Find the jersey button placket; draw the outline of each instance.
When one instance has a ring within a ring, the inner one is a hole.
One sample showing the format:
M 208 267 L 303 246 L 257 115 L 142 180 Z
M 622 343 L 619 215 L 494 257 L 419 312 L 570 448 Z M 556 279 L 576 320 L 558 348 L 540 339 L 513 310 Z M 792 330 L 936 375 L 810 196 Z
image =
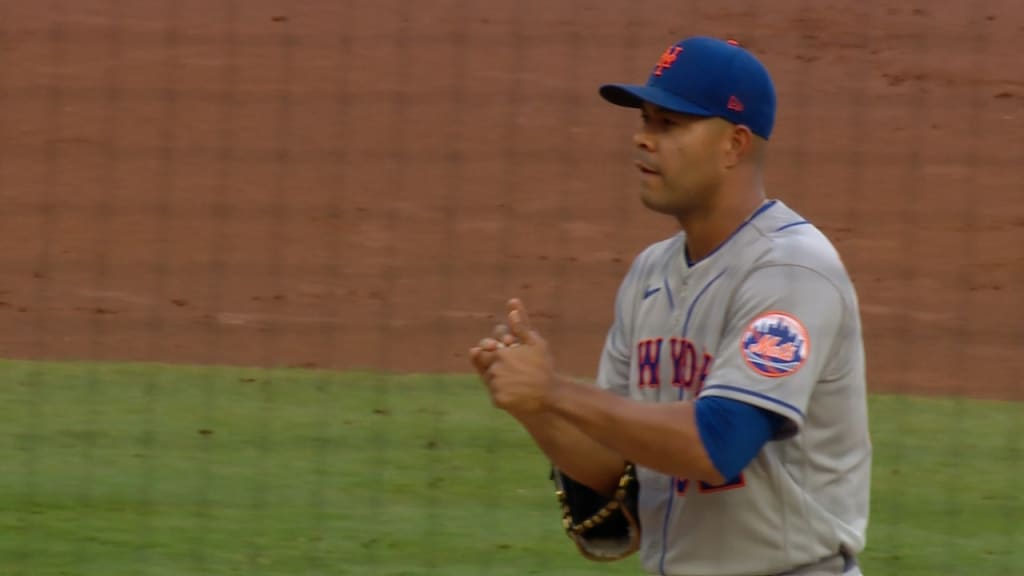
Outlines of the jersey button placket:
M 679 336 L 682 329 L 682 323 L 685 317 L 687 305 L 689 298 L 689 275 L 687 274 L 682 277 L 677 289 L 678 294 L 676 306 L 673 311 L 673 323 L 677 329 L 675 334 Z

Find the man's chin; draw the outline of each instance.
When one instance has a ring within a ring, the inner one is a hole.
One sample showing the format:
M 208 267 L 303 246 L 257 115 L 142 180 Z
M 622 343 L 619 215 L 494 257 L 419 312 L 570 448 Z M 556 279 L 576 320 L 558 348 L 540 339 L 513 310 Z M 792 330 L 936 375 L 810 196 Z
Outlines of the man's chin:
M 641 196 L 641 201 L 646 208 L 652 211 L 662 214 L 671 215 L 676 213 L 677 208 L 671 199 L 667 198 L 659 191 L 646 190 Z

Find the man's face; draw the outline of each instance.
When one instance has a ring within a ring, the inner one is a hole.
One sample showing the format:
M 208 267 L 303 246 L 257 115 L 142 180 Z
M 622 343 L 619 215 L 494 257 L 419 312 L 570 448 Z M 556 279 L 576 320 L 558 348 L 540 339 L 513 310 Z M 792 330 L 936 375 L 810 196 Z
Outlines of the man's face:
M 672 112 L 644 102 L 642 110 L 642 129 L 635 136 L 637 168 L 641 171 L 643 191 L 642 200 L 648 208 L 661 213 L 676 215 L 705 206 L 718 189 L 725 171 L 722 166 L 723 154 L 726 148 L 730 125 L 725 121 L 715 118 L 706 118 Z

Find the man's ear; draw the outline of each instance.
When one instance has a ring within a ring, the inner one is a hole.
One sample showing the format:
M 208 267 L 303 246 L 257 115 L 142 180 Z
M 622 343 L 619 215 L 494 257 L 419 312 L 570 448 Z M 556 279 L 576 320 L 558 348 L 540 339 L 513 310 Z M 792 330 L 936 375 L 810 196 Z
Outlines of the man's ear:
M 758 153 L 758 144 L 755 136 L 748 127 L 741 125 L 729 125 L 727 129 L 727 133 L 724 144 L 725 152 L 724 162 L 726 167 L 731 169 L 744 162 L 755 158 Z

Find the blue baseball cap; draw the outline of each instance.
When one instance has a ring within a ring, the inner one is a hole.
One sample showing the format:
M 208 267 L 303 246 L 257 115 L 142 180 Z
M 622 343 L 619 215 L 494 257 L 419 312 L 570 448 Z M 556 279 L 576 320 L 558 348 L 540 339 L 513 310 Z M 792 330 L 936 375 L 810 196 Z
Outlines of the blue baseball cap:
M 640 108 L 644 101 L 675 112 L 708 117 L 719 117 L 735 124 L 745 125 L 755 134 L 767 140 L 772 133 L 776 109 L 776 97 L 773 83 L 766 68 L 754 55 L 734 41 L 698 36 L 682 40 L 665 50 L 652 70 L 645 85 L 617 84 L 602 85 L 598 91 L 604 99 L 619 106 Z

